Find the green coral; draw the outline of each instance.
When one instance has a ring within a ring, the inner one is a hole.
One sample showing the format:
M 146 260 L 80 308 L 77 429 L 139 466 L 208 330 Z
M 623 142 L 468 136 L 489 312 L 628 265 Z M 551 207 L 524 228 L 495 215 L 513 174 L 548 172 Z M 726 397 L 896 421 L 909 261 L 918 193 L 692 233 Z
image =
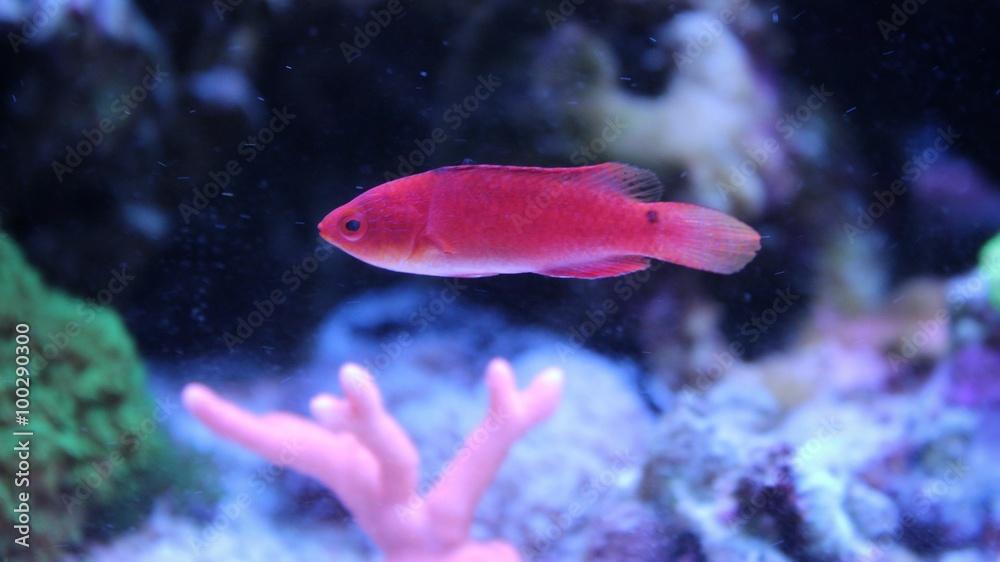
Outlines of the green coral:
M 4 374 L 0 379 L 0 405 L 5 427 L 14 427 L 15 399 L 15 329 L 21 323 L 29 325 L 30 389 L 29 425 L 24 428 L 33 431 L 30 444 L 30 486 L 16 489 L 10 475 L 17 473 L 18 459 L 12 452 L 18 438 L 6 430 L 0 468 L 7 481 L 0 488 L 0 499 L 7 529 L 15 523 L 13 508 L 18 493 L 27 490 L 30 494 L 31 551 L 27 551 L 8 542 L 4 546 L 8 559 L 56 560 L 60 547 L 77 544 L 86 536 L 105 534 L 109 528 L 123 531 L 146 514 L 153 498 L 177 475 L 170 473 L 178 464 L 166 440 L 163 423 L 177 403 L 155 403 L 147 391 L 145 371 L 126 328 L 116 313 L 95 303 L 78 300 L 46 287 L 10 238 L 0 233 L 0 361 Z
M 997 234 L 985 244 L 980 253 L 980 270 L 986 281 L 991 305 L 1000 312 L 1000 234 Z

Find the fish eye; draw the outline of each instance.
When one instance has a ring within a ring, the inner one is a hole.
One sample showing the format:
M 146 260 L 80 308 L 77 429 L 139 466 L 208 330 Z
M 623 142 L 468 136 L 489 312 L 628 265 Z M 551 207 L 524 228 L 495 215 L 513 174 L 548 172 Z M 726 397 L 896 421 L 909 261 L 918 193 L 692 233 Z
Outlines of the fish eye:
M 367 230 L 366 225 L 358 215 L 345 217 L 340 224 L 341 234 L 343 238 L 352 241 L 357 241 L 364 235 L 366 230 Z

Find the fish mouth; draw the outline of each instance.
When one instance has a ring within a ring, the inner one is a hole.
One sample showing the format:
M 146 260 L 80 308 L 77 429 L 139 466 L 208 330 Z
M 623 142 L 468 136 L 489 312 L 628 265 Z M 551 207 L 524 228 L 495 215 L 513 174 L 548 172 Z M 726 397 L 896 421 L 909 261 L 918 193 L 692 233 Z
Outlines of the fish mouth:
M 337 245 L 336 238 L 332 235 L 335 219 L 332 212 L 322 219 L 322 221 L 317 226 L 318 232 L 321 238 L 322 238 L 327 242 L 333 245 Z

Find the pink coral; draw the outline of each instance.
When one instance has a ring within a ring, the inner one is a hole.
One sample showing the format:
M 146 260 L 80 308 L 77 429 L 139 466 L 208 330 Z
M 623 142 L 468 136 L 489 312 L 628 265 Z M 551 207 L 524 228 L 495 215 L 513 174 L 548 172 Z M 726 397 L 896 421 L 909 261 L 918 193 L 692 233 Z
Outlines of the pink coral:
M 563 388 L 563 373 L 554 367 L 542 371 L 526 389 L 518 391 L 511 366 L 502 359 L 494 359 L 485 370 L 490 399 L 489 412 L 429 492 L 423 498 L 418 494 L 419 455 L 406 433 L 384 408 L 381 395 L 370 374 L 356 364 L 347 363 L 340 370 L 340 382 L 346 398 L 323 394 L 314 397 L 310 406 L 315 421 L 285 411 L 255 415 L 221 398 L 201 384 L 191 383 L 183 391 L 184 406 L 217 434 L 253 450 L 277 465 L 289 467 L 317 479 L 332 490 L 391 562 L 504 562 L 521 560 L 515 548 L 504 542 L 479 543 L 468 538 L 474 511 L 511 446 L 532 427 L 549 417 L 557 406 Z

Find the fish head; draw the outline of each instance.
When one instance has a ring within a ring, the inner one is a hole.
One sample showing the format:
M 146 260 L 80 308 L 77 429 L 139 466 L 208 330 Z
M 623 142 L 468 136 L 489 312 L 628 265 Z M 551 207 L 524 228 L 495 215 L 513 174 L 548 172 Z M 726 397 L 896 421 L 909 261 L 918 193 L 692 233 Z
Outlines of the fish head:
M 383 185 L 367 192 L 328 213 L 318 225 L 319 233 L 324 240 L 353 256 L 372 265 L 395 270 L 411 256 L 419 233 L 424 229 L 425 219 L 418 209 L 388 185 Z

